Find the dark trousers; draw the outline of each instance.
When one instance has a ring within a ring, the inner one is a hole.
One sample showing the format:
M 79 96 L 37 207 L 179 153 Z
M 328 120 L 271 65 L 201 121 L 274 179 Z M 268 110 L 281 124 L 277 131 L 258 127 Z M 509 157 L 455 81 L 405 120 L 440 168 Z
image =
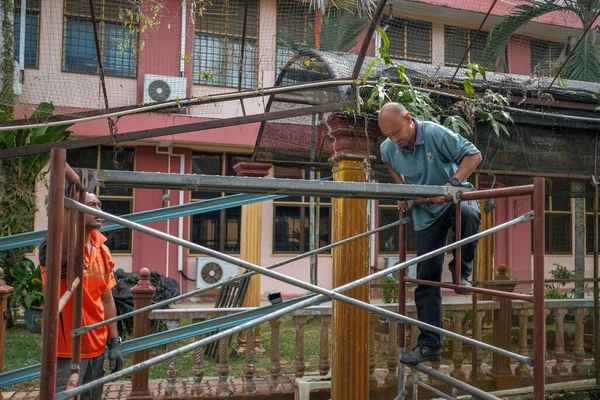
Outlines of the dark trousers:
M 104 354 L 103 354 L 95 358 L 81 358 L 80 363 L 80 374 L 79 385 L 96 380 L 104 376 Z M 57 358 L 57 369 L 56 392 L 63 392 L 67 386 L 70 373 L 71 363 L 71 359 L 63 358 Z M 103 386 L 100 385 L 87 392 L 83 393 L 79 396 L 79 400 L 101 400 L 103 392 Z
M 418 256 L 431 252 L 445 246 L 449 229 L 456 230 L 455 224 L 456 206 L 452 203 L 441 217 L 432 225 L 424 230 L 416 231 L 416 247 Z M 420 285 L 415 290 L 414 297 L 419 321 L 438 327 L 442 327 L 442 309 L 441 288 L 432 286 Z M 471 236 L 479 232 L 481 221 L 481 214 L 477 202 L 461 202 L 462 228 L 462 239 Z M 441 254 L 417 264 L 417 279 L 441 282 L 444 255 Z M 472 265 L 477 245 L 476 241 L 461 247 L 461 276 L 466 278 L 470 277 L 472 270 Z M 419 344 L 437 347 L 443 345 L 443 339 L 441 335 L 425 330 L 421 330 L 418 340 Z M 454 281 L 455 263 L 454 257 L 448 265 Z

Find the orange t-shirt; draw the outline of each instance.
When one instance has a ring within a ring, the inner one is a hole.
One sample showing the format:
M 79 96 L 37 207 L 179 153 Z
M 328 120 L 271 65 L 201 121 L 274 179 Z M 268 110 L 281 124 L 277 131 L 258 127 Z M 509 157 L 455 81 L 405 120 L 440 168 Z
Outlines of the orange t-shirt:
M 84 267 L 82 291 L 83 297 L 82 306 L 82 326 L 94 324 L 105 320 L 104 307 L 102 300 L 102 294 L 114 287 L 116 283 L 113 273 L 114 264 L 108 247 L 104 245 L 106 237 L 97 230 L 93 230 L 90 234 L 90 239 L 92 247 L 91 252 L 88 246 L 85 247 L 84 256 Z M 58 358 L 72 358 L 72 337 L 71 333 L 73 325 L 72 321 L 74 296 L 72 296 L 64 307 L 59 318 L 58 341 Z M 108 326 L 103 326 L 81 335 L 81 358 L 94 358 L 100 356 L 104 351 L 108 338 Z M 40 244 L 40 258 L 42 281 L 45 286 L 46 240 Z M 66 270 L 61 274 L 60 289 L 60 297 L 67 291 Z

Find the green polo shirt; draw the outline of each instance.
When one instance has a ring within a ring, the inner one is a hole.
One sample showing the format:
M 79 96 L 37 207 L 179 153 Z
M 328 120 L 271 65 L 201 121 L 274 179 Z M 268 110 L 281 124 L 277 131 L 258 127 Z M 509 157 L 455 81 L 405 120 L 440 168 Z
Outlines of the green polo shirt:
M 416 125 L 416 138 L 413 152 L 393 142 L 388 138 L 381 145 L 381 158 L 384 163 L 390 164 L 395 171 L 403 175 L 407 184 L 430 185 L 443 186 L 454 176 L 462 159 L 466 156 L 480 153 L 478 149 L 470 142 L 461 136 L 438 124 L 431 122 L 422 122 L 412 118 Z M 415 230 L 423 230 L 430 226 L 442 215 L 449 205 L 431 204 L 427 205 L 415 206 L 412 210 L 412 217 Z M 474 190 L 473 186 L 467 181 L 461 185 L 470 190 Z

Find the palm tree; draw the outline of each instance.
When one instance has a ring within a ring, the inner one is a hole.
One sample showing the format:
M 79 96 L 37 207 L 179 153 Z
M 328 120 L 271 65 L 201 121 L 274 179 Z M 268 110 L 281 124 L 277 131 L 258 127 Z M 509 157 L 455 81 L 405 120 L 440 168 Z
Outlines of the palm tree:
M 600 0 L 525 0 L 526 3 L 515 6 L 515 10 L 511 14 L 506 16 L 495 25 L 489 34 L 485 49 L 485 60 L 488 67 L 492 67 L 504 57 L 504 52 L 509 40 L 516 30 L 531 20 L 552 12 L 574 13 L 581 21 L 583 28 L 583 32 L 589 32 L 573 50 L 562 73 L 562 78 L 595 82 L 600 81 L 600 47 L 594 44 L 592 29 L 589 29 L 600 14 Z

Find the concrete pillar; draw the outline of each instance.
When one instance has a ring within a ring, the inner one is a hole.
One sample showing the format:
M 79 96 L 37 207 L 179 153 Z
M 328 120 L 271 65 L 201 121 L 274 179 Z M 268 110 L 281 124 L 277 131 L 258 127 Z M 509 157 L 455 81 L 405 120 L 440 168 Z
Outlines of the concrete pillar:
M 134 302 L 134 310 L 138 310 L 151 304 L 155 289 L 150 283 L 150 271 L 146 268 L 142 268 L 139 272 L 138 284 L 132 288 L 131 291 Z M 127 398 L 129 400 L 149 400 L 154 398 L 154 393 L 150 392 L 148 385 L 149 375 L 149 369 L 145 368 L 133 373 L 132 384 L 132 388 Z M 150 311 L 138 314 L 133 317 L 133 335 L 135 339 L 149 335 L 151 332 L 149 321 L 149 317 Z M 132 354 L 132 364 L 138 364 L 141 362 L 149 360 L 150 356 L 150 349 L 143 349 Z
M 578 278 L 584 278 L 585 272 L 585 209 L 584 196 L 585 192 L 584 187 L 584 183 L 580 181 L 573 181 L 571 184 L 571 197 L 574 197 L 574 241 L 575 239 L 574 252 L 575 276 Z M 575 282 L 575 298 L 584 298 L 584 282 Z
M 332 399 L 361 400 L 369 398 L 369 312 L 340 302 L 333 302 Z M 368 122 L 368 137 L 365 133 L 364 121 L 357 118 L 346 119 L 340 115 L 333 115 L 319 127 L 321 136 L 327 141 L 328 148 L 332 154 L 330 161 L 334 163 L 333 171 L 334 181 L 366 182 L 369 171 L 368 155 L 374 148 L 374 139 L 379 133 L 377 123 L 373 121 Z M 369 274 L 369 238 L 364 238 L 333 249 L 333 286 L 338 287 L 363 277 Z M 333 225 L 332 243 L 367 231 L 369 227 L 367 213 L 367 199 L 338 198 L 333 200 Z M 369 301 L 368 284 L 345 292 L 345 294 L 362 301 Z
M 241 233 L 241 259 L 257 265 L 262 265 L 261 252 L 262 228 L 262 203 L 255 203 L 242 206 Z M 263 177 L 267 176 L 272 165 L 263 163 L 243 162 L 234 165 L 234 170 L 238 176 L 257 177 Z M 260 281 L 261 277 L 258 273 L 251 278 L 243 303 L 244 307 L 256 307 L 260 306 L 260 294 L 261 296 Z M 242 332 L 239 336 L 235 349 L 238 354 L 243 354 L 245 350 L 246 340 L 245 332 Z M 255 337 L 256 350 L 261 354 L 265 352 L 260 341 L 260 329 L 256 326 Z M 244 269 L 240 273 L 248 271 Z

